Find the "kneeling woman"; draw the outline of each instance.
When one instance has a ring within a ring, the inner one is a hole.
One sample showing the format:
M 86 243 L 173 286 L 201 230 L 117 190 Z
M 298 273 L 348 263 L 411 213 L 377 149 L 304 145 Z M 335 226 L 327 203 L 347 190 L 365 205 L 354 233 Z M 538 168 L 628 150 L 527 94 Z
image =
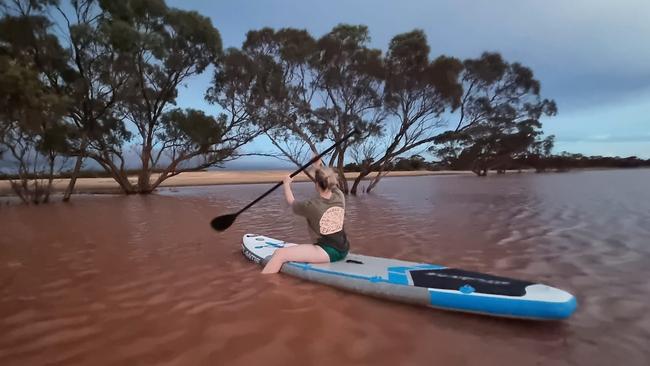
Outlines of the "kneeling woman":
M 309 232 L 314 244 L 303 244 L 277 249 L 261 273 L 277 273 L 281 268 L 283 263 L 291 261 L 311 263 L 319 263 L 334 262 L 344 259 L 348 252 L 349 244 L 344 230 L 345 196 L 337 186 L 337 180 L 331 169 L 322 167 L 319 160 L 316 165 L 315 178 L 316 197 L 305 201 L 296 201 L 291 190 L 292 177 L 287 176 L 284 180 L 284 192 L 286 200 L 295 214 L 305 217 L 307 221 Z

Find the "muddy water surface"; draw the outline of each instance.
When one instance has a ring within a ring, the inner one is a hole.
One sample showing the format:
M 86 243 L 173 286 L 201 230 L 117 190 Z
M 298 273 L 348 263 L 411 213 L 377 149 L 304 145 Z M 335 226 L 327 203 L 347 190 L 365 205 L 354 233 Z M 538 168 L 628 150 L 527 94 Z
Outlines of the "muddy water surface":
M 349 199 L 346 226 L 355 252 L 445 265 L 544 282 L 576 294 L 580 307 L 568 321 L 551 323 L 526 322 L 444 312 L 372 299 L 285 276 L 261 276 L 258 269 L 239 253 L 240 236 L 249 231 L 296 242 L 309 239 L 302 220 L 290 216 L 279 191 L 243 215 L 228 232 L 217 234 L 207 225 L 213 216 L 238 210 L 270 185 L 245 185 L 167 189 L 147 197 L 98 196 L 76 197 L 72 203 L 29 207 L 0 207 L 0 365 L 185 365 L 216 364 L 239 365 L 265 364 L 454 365 L 650 365 L 650 169 L 538 175 L 530 174 L 480 178 L 462 176 L 391 178 L 381 183 L 374 194 Z M 313 192 L 312 184 L 295 184 L 296 196 L 304 198 Z

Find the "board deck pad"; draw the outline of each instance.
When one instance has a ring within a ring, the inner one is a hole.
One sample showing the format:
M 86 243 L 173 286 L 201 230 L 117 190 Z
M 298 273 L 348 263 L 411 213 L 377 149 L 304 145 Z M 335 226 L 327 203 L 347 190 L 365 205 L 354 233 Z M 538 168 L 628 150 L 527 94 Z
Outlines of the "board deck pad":
M 491 294 L 509 296 L 524 296 L 526 293 L 526 287 L 535 283 L 503 277 L 451 268 L 434 270 L 416 270 L 410 271 L 414 286 L 441 289 L 455 290 L 467 286 L 471 286 L 476 293 Z
M 462 311 L 497 316 L 544 320 L 555 320 L 567 318 L 574 312 L 577 305 L 575 297 L 568 292 L 542 284 L 488 274 L 446 267 L 439 265 L 368 256 L 350 253 L 341 262 L 316 264 L 296 262 L 285 263 L 282 268 L 283 273 L 347 290 L 377 297 L 449 310 Z M 243 237 L 242 250 L 244 255 L 253 262 L 264 264 L 277 249 L 296 245 L 257 234 L 247 234 Z

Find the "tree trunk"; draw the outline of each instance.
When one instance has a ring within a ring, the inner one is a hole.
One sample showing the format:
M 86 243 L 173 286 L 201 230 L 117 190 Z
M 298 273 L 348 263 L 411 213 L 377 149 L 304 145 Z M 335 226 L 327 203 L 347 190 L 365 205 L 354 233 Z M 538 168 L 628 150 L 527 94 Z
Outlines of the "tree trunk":
M 117 175 L 113 174 L 113 177 L 120 186 L 123 192 L 128 195 L 129 194 L 134 194 L 139 192 L 139 189 L 130 182 L 127 175 L 120 175 L 122 174 Z
M 341 190 L 344 194 L 348 194 L 349 192 L 348 183 L 343 170 L 342 168 L 337 168 L 338 173 L 338 177 L 339 185 Z
M 370 171 L 363 171 L 362 169 L 357 177 L 354 181 L 352 187 L 350 191 L 350 194 L 355 195 L 357 195 L 358 191 L 358 187 L 362 180 L 369 174 L 370 174 Z
M 54 177 L 54 163 L 55 165 L 54 157 L 50 157 L 50 166 L 48 180 L 47 184 L 47 188 L 45 188 L 43 203 L 45 203 L 49 202 L 49 198 L 52 190 L 53 181 Z
M 480 167 L 474 167 L 472 168 L 472 172 L 476 174 L 477 176 L 482 177 L 487 176 L 487 168 L 482 167 L 478 166 Z
M 128 180 L 128 175 L 122 169 L 117 167 L 110 159 L 108 156 L 88 155 L 94 160 L 103 167 L 105 171 L 109 173 L 113 179 L 117 182 L 122 190 L 126 194 L 131 194 L 138 193 L 138 189 Z
M 365 192 L 368 193 L 369 193 L 375 188 L 382 178 L 384 176 L 389 172 L 383 173 L 386 172 L 382 169 L 380 169 L 377 173 L 377 175 L 372 179 L 367 188 Z
M 477 176 L 482 177 L 487 176 L 487 172 L 489 168 L 488 164 L 487 163 L 484 159 L 480 158 L 478 158 L 478 159 L 474 161 L 471 168 L 472 172 L 476 174 Z
M 475 165 L 473 167 L 472 165 L 471 171 L 478 176 L 481 176 L 481 169 L 479 168 Z
M 377 176 L 373 178 L 366 189 L 365 193 L 370 193 L 376 186 L 379 182 L 381 178 L 382 177 L 378 174 Z
M 138 176 L 138 184 L 137 182 L 138 189 L 138 193 L 151 193 L 150 184 L 150 179 L 151 173 L 149 165 L 151 154 L 151 146 L 145 146 L 143 148 L 141 160 L 142 162 L 142 166 Z
M 71 175 L 69 183 L 64 194 L 63 201 L 68 202 L 74 189 L 79 172 L 83 162 L 84 157 L 84 153 L 87 145 L 87 140 L 84 138 L 80 147 L 80 154 L 77 158 L 74 169 Z
M 25 193 L 29 193 L 24 191 L 22 187 L 24 183 L 21 177 L 18 178 L 21 180 L 21 184 L 20 184 L 13 180 L 10 180 L 10 185 L 12 189 L 21 200 L 24 204 L 28 204 L 30 199 L 28 195 L 25 195 Z
M 349 194 L 347 178 L 346 180 L 345 175 L 345 174 L 343 166 L 344 166 L 344 154 L 340 153 L 340 151 L 337 151 L 338 153 L 337 169 L 339 178 L 339 184 L 341 185 L 341 189 L 344 194 Z

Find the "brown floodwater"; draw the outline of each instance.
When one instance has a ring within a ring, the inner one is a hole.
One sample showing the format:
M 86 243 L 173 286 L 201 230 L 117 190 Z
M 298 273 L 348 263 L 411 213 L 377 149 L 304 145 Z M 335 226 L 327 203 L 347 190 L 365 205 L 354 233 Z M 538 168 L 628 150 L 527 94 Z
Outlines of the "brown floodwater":
M 346 226 L 355 253 L 442 264 L 543 282 L 575 293 L 579 304 L 575 315 L 563 322 L 530 322 L 448 312 L 389 302 L 346 292 L 283 275 L 265 276 L 239 253 L 242 234 L 253 232 L 293 241 L 307 241 L 308 235 L 303 221 L 290 215 L 279 190 L 241 216 L 226 233 L 213 233 L 208 224 L 212 217 L 237 210 L 263 192 L 269 185 L 222 186 L 166 189 L 152 196 L 78 196 L 69 204 L 56 203 L 32 207 L 0 206 L 0 365 L 291 365 L 613 365 L 650 365 L 650 170 L 580 171 L 561 174 L 518 174 L 480 178 L 461 176 L 390 178 L 382 182 L 374 194 L 348 198 Z M 312 184 L 294 184 L 298 198 L 312 193 Z

